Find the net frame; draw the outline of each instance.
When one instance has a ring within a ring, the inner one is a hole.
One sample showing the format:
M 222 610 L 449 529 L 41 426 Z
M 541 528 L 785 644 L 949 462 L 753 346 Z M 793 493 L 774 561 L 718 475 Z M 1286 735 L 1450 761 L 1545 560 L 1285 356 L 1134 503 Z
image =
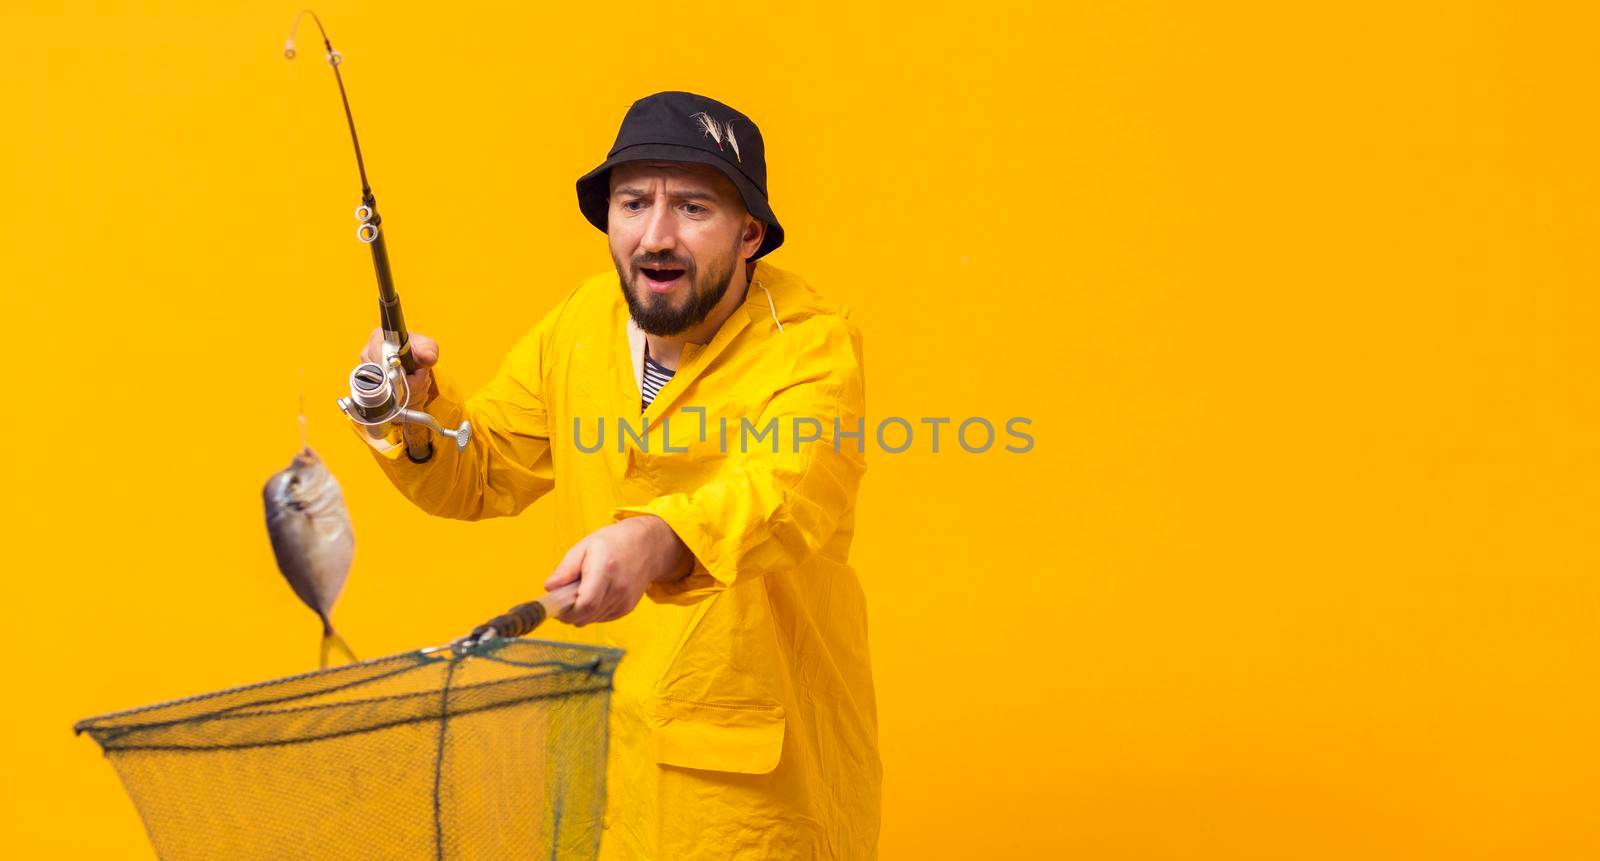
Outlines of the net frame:
M 402 748 L 410 760 L 425 753 L 415 734 L 437 728 L 431 760 L 431 854 L 420 851 L 413 838 L 405 857 L 547 857 L 504 846 L 509 836 L 485 834 L 480 811 L 478 829 L 453 829 L 449 822 L 467 822 L 466 805 L 495 797 L 494 779 L 521 789 L 507 789 L 497 810 L 540 819 L 550 857 L 593 857 L 598 851 L 598 823 L 604 804 L 607 727 L 613 675 L 623 652 L 613 648 L 538 640 L 496 638 L 457 651 L 446 648 L 424 649 L 86 718 L 73 729 L 94 739 L 117 771 L 140 814 L 157 854 L 164 858 L 213 857 L 190 845 L 186 835 L 218 826 L 202 820 L 209 812 L 184 810 L 188 784 L 163 772 L 192 771 L 226 775 L 227 759 L 300 746 L 338 745 L 350 774 L 341 773 L 341 762 L 331 762 L 331 781 L 358 785 L 371 762 L 362 763 L 362 744 L 378 751 L 398 732 L 413 740 Z M 256 857 L 281 857 L 286 845 L 298 852 L 317 851 L 294 818 L 263 812 L 267 825 Z M 456 760 L 491 763 L 500 751 L 543 767 L 546 774 L 504 773 L 488 766 L 489 786 L 457 773 Z M 532 735 L 541 752 L 504 747 L 527 740 L 530 733 L 496 729 L 502 724 L 525 728 L 531 721 L 542 729 Z M 546 793 L 531 795 L 522 783 L 543 780 Z M 472 747 L 471 755 L 457 754 L 463 744 Z M 353 829 L 364 823 L 349 815 Z M 543 810 L 530 810 L 536 797 Z M 499 853 L 482 849 L 501 844 Z

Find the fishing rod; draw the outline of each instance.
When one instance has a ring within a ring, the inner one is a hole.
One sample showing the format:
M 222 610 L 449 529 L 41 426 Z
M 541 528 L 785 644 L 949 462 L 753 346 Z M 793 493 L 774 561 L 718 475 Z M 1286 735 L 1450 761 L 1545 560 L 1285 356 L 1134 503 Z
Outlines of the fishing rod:
M 456 429 L 445 428 L 429 414 L 407 408 L 411 393 L 405 376 L 416 369 L 398 296 L 394 286 L 377 205 L 366 174 L 364 162 L 340 69 L 342 57 L 333 47 L 318 16 L 307 8 L 296 15 L 284 48 L 285 58 L 292 60 L 296 54 L 294 35 L 303 16 L 310 16 L 321 34 L 327 60 L 334 72 L 353 145 L 362 187 L 362 199 L 354 214 L 359 223 L 357 239 L 370 246 L 379 288 L 380 321 L 384 339 L 384 362 L 359 364 L 350 376 L 351 397 L 338 399 L 339 408 L 368 431 L 369 443 L 383 452 L 394 446 L 382 446 L 395 424 L 400 424 L 408 458 L 420 464 L 432 457 L 432 443 L 424 431 L 419 439 L 404 430 L 413 423 L 424 426 L 454 440 L 458 451 L 467 447 L 472 430 L 466 420 Z M 495 639 L 524 636 L 548 619 L 569 610 L 577 600 L 578 584 L 574 582 L 547 594 L 540 599 L 517 606 L 479 626 L 447 646 L 423 651 L 432 652 L 448 648 L 458 657 Z
M 320 33 L 328 62 L 334 74 L 355 153 L 362 189 L 360 202 L 354 213 L 359 223 L 355 237 L 370 248 L 379 291 L 380 326 L 384 342 L 382 363 L 363 362 L 349 374 L 350 397 L 337 399 L 340 410 L 366 429 L 370 444 L 384 452 L 398 443 L 385 443 L 398 425 L 407 455 L 413 462 L 424 463 L 432 457 L 432 442 L 425 431 L 411 432 L 412 424 L 428 428 L 454 441 L 458 451 L 466 448 L 472 432 L 468 421 L 453 429 L 442 426 L 431 414 L 409 408 L 411 393 L 405 376 L 417 370 L 390 264 L 380 215 L 368 178 L 340 67 L 343 56 L 334 48 L 320 20 L 312 10 L 304 9 L 296 15 L 284 47 L 285 59 L 293 60 L 296 55 L 295 34 L 303 17 L 310 16 Z

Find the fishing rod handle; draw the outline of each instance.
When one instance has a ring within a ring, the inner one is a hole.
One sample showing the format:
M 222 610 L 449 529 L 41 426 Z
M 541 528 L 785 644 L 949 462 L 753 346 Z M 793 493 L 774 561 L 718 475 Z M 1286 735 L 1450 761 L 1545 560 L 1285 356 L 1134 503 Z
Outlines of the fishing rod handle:
M 386 341 L 393 345 L 404 373 L 408 375 L 417 372 L 417 364 L 409 342 L 409 336 L 389 263 L 385 236 L 378 230 L 382 218 L 377 215 L 375 202 L 369 195 L 357 212 L 358 219 L 365 213 L 364 227 L 370 225 L 374 232 L 370 244 L 379 292 L 380 325 Z M 402 432 L 408 459 L 414 463 L 427 463 L 433 455 L 432 443 L 426 429 L 403 425 Z
M 418 370 L 409 342 L 409 335 L 399 297 L 393 281 L 393 276 L 388 257 L 385 236 L 379 232 L 370 243 L 375 273 L 379 291 L 380 326 L 387 340 L 394 344 L 404 370 L 408 375 Z
M 428 428 L 420 425 L 406 423 L 401 426 L 402 435 L 408 458 L 411 462 L 419 464 L 427 463 L 432 458 L 434 451 Z

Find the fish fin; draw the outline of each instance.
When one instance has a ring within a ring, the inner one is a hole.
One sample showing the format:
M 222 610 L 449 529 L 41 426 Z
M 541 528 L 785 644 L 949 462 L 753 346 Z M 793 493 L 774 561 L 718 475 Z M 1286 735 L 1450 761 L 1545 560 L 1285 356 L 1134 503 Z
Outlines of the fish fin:
M 328 668 L 331 656 L 336 652 L 341 658 L 343 663 L 355 663 L 360 661 L 341 636 L 330 626 L 325 626 L 325 631 L 321 642 L 320 659 L 320 668 L 324 669 Z

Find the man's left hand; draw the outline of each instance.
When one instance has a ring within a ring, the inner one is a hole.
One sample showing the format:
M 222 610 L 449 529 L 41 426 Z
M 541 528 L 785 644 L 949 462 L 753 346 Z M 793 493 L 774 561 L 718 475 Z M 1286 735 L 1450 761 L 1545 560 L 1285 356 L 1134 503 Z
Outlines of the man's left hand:
M 580 585 L 574 606 L 557 616 L 561 621 L 578 626 L 617 619 L 633 611 L 652 581 L 680 579 L 692 570 L 693 555 L 662 518 L 647 515 L 632 517 L 596 530 L 574 544 L 544 584 L 550 591 L 575 581 Z

